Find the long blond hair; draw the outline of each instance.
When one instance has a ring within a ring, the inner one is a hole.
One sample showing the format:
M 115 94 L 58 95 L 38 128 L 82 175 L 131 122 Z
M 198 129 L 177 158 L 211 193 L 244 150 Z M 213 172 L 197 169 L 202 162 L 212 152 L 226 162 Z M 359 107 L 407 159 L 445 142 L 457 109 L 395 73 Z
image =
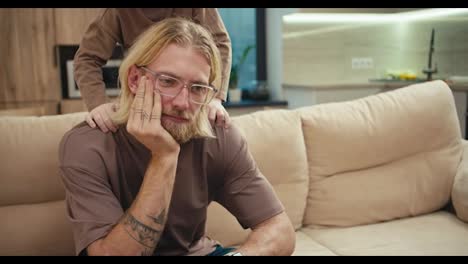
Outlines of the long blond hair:
M 119 69 L 120 93 L 118 99 L 118 106 L 116 111 L 111 117 L 114 123 L 119 125 L 124 124 L 128 121 L 129 111 L 133 102 L 134 96 L 128 86 L 128 77 L 130 68 L 134 65 L 141 66 L 146 66 L 153 62 L 160 54 L 162 50 L 170 44 L 176 44 L 182 47 L 191 47 L 200 52 L 207 60 L 211 65 L 209 81 L 212 86 L 219 87 L 220 81 L 220 53 L 210 32 L 202 26 L 191 21 L 185 18 L 175 17 L 177 18 L 167 18 L 151 26 L 140 35 L 129 50 Z M 200 129 L 204 136 L 212 137 L 213 135 L 206 112 L 206 106 L 202 106 L 199 115 L 202 115 L 200 121 L 202 123 Z

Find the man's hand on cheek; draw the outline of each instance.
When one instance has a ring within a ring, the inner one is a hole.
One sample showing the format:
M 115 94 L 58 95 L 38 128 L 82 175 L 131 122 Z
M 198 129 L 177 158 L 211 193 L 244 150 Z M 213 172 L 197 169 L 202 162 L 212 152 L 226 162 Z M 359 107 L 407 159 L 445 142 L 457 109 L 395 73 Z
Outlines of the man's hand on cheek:
M 127 124 L 127 131 L 131 134 L 151 151 L 153 156 L 163 156 L 171 154 L 179 154 L 180 146 L 161 124 L 161 116 L 162 112 L 161 99 L 161 95 L 154 92 L 153 83 L 144 76 L 140 78 L 137 90 L 129 114 L 129 118 Z

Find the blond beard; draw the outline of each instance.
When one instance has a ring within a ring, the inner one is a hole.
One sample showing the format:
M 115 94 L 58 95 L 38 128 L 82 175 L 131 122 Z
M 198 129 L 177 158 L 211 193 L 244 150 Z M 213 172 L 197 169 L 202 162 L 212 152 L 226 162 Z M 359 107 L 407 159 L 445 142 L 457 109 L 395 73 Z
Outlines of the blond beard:
M 183 144 L 194 138 L 209 137 L 214 137 L 212 130 L 204 110 L 202 109 L 196 113 L 193 119 L 187 112 L 181 111 L 171 111 L 171 113 L 165 113 L 170 115 L 182 117 L 191 120 L 191 122 L 187 124 L 177 124 L 167 120 L 162 122 L 162 125 L 171 135 L 179 144 Z

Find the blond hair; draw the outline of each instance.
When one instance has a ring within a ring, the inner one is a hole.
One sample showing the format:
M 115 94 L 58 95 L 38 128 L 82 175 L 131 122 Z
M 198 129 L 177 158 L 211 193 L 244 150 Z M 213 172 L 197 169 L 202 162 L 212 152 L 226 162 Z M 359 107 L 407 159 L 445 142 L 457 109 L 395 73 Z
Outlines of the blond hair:
M 220 55 L 213 38 L 209 31 L 202 26 L 191 21 L 185 18 L 167 18 L 153 25 L 143 32 L 129 50 L 119 69 L 120 93 L 118 99 L 118 107 L 115 113 L 111 117 L 114 123 L 119 125 L 127 123 L 129 113 L 134 97 L 128 86 L 128 77 L 130 68 L 134 65 L 139 66 L 146 66 L 153 62 L 168 45 L 172 44 L 176 44 L 182 47 L 192 47 L 203 55 L 211 65 L 209 82 L 216 87 L 220 79 Z M 200 121 L 200 136 L 214 137 L 206 112 L 206 106 L 203 104 L 198 115 L 202 115 Z

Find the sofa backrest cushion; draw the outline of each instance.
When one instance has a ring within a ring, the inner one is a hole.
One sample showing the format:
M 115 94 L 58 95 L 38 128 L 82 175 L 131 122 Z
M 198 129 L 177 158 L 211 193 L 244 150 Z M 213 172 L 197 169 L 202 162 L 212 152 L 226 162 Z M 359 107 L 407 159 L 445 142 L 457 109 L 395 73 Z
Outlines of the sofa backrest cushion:
M 74 255 L 74 249 L 71 229 L 65 213 L 64 198 L 65 194 L 58 167 L 58 147 L 64 133 L 83 120 L 86 113 L 73 113 L 75 114 L 35 117 L 0 117 L 0 178 L 0 210 L 4 216 L 0 222 L 0 255 Z
M 463 221 L 468 223 L 468 140 L 462 140 L 463 150 L 462 159 L 459 166 L 457 173 L 455 177 L 451 196 L 452 202 L 453 207 L 458 218 Z
M 319 226 L 350 226 L 371 223 L 427 213 L 440 209 L 449 201 L 453 181 L 461 155 L 461 134 L 453 96 L 448 86 L 443 81 L 432 81 L 387 92 L 352 101 L 320 105 L 298 109 L 302 117 L 304 134 L 309 165 L 310 187 L 305 215 L 304 224 Z
M 302 225 L 308 190 L 308 172 L 305 146 L 302 132 L 300 115 L 296 112 L 288 110 L 267 110 L 246 115 L 233 117 L 233 124 L 237 126 L 246 139 L 250 151 L 260 170 L 272 185 L 279 198 L 285 207 L 293 226 L 298 230 Z M 209 236 L 228 245 L 239 244 L 248 234 L 226 210 L 214 203 L 208 208 L 207 231 Z

